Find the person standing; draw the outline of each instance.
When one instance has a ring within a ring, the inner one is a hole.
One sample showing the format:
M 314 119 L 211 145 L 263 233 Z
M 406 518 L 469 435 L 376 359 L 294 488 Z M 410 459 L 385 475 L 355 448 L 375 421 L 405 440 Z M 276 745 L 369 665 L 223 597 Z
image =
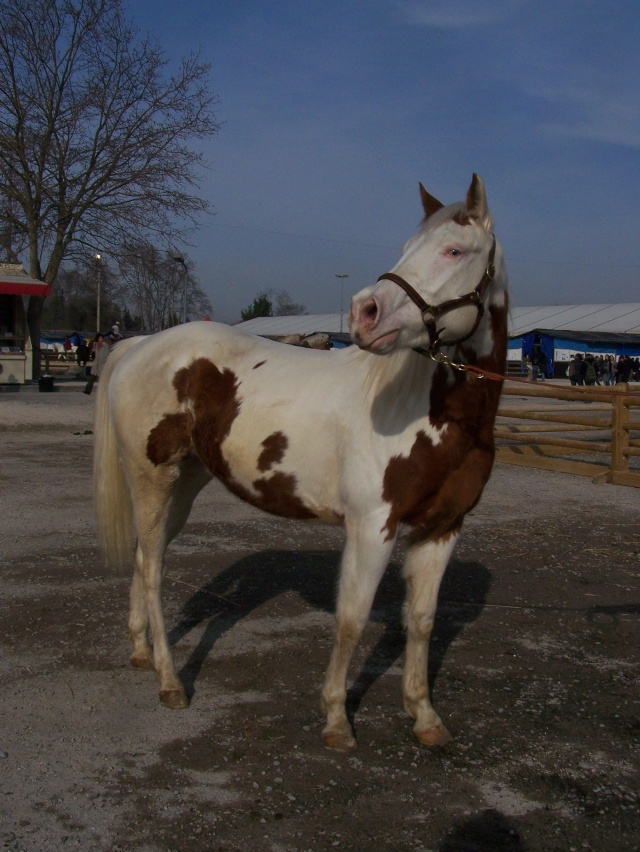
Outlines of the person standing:
M 609 354 L 604 356 L 603 367 L 603 378 L 605 386 L 610 386 L 614 385 L 615 372 L 613 360 L 613 356 Z
M 84 339 L 80 339 L 76 349 L 76 360 L 81 372 L 80 373 L 81 377 L 86 378 L 86 366 L 89 360 L 90 353 L 88 345 Z
M 587 354 L 584 360 L 585 365 L 584 368 L 584 384 L 587 386 L 592 386 L 596 384 L 597 380 L 597 374 L 593 355 Z
M 594 365 L 596 373 L 596 384 L 600 386 L 604 378 L 604 374 L 603 357 L 600 355 L 596 355 L 594 361 Z
M 628 360 L 626 355 L 620 355 L 616 367 L 616 376 L 615 383 L 617 384 L 627 382 L 629 381 L 629 369 Z
M 569 367 L 568 374 L 572 386 L 580 385 L 584 385 L 584 374 L 585 366 L 581 353 L 575 353 L 572 362 Z
M 535 362 L 535 369 L 537 369 L 537 377 L 535 378 L 540 378 L 540 380 L 545 381 L 547 368 L 546 359 L 541 349 L 536 353 Z
M 105 339 L 103 334 L 98 333 L 95 338 L 93 346 L 94 359 L 91 365 L 89 379 L 83 391 L 84 394 L 90 395 L 94 384 L 99 378 L 109 353 L 109 346 Z

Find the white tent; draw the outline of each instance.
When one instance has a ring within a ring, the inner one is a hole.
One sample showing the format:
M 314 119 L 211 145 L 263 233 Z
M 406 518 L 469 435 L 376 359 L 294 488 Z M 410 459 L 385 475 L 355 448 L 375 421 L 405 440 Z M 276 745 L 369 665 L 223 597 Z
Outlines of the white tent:
M 609 332 L 627 334 L 640 334 L 640 303 L 624 303 L 620 304 L 579 305 L 563 305 L 536 307 L 514 307 L 510 310 L 509 323 L 509 333 L 511 337 L 519 336 L 536 329 L 548 329 L 578 332 Z M 314 332 L 348 333 L 347 315 L 329 314 L 271 317 L 259 317 L 240 323 L 236 327 L 254 334 L 264 336 L 278 336 L 290 334 L 310 334 Z

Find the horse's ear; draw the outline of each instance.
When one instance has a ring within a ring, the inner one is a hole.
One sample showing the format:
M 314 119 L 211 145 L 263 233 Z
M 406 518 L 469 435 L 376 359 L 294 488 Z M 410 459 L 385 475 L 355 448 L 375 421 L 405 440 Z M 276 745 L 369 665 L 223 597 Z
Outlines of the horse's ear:
M 419 184 L 419 185 L 422 204 L 425 215 L 425 220 L 439 210 L 444 206 L 440 201 L 427 192 L 422 183 Z
M 492 230 L 493 224 L 488 208 L 486 198 L 484 183 L 482 179 L 474 172 L 470 186 L 467 193 L 466 202 L 466 212 L 468 217 L 477 220 L 488 230 Z

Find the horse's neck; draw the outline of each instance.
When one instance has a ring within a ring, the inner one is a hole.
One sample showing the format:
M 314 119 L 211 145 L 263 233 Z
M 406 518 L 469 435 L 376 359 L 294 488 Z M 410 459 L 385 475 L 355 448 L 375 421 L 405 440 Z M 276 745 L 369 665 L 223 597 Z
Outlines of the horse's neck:
M 508 338 L 508 283 L 505 272 L 501 269 L 500 280 L 496 280 L 496 288 L 491 299 L 487 303 L 477 329 L 468 340 L 453 348 L 453 351 L 444 351 L 451 361 L 458 363 L 479 367 L 502 374 L 505 366 Z
M 392 386 L 396 392 L 411 395 L 419 394 L 428 387 L 430 370 L 429 359 L 410 350 L 403 350 L 386 355 L 380 356 L 362 352 L 365 371 L 363 386 L 366 396 L 376 396 Z
M 429 359 L 410 350 L 379 356 L 363 352 L 361 362 L 364 372 L 361 378 L 362 403 L 364 407 L 363 414 L 370 419 L 374 433 L 385 435 L 401 434 L 409 424 L 416 425 L 429 416 L 430 394 L 433 371 L 437 365 Z

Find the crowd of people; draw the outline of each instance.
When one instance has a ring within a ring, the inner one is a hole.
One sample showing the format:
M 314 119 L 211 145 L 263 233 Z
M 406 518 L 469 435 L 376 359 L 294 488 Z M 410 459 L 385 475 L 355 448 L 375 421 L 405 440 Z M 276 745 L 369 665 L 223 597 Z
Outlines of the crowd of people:
M 575 353 L 570 362 L 566 373 L 572 385 L 584 386 L 597 385 L 612 386 L 625 382 L 640 380 L 640 360 L 627 355 L 622 355 L 617 358 L 613 355 L 598 355 Z

